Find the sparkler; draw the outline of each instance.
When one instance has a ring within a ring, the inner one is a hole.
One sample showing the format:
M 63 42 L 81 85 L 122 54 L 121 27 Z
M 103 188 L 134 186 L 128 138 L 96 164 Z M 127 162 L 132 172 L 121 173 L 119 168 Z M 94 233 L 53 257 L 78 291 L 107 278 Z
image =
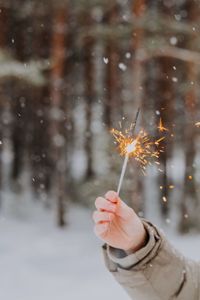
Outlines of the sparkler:
M 121 156 L 125 156 L 123 165 L 118 186 L 117 190 L 117 194 L 119 195 L 123 181 L 127 166 L 129 158 L 132 157 L 139 163 L 142 172 L 145 176 L 146 166 L 147 164 L 152 165 L 152 158 L 156 159 L 154 160 L 155 164 L 160 165 L 159 161 L 155 160 L 159 158 L 160 152 L 164 152 L 164 147 L 158 148 L 160 144 L 165 138 L 165 136 L 158 139 L 159 140 L 153 141 L 148 136 L 148 134 L 143 130 L 140 131 L 138 135 L 134 138 L 134 132 L 139 114 L 140 108 L 137 109 L 136 117 L 135 122 L 131 124 L 130 128 L 125 130 L 125 134 L 113 128 L 110 132 L 116 140 L 118 144 L 118 148 Z M 163 126 L 161 117 L 159 123 L 158 128 L 160 132 L 166 132 L 169 130 Z M 108 232 L 109 233 L 112 221 L 110 221 Z M 163 199 L 164 202 L 167 199 Z
M 118 197 L 120 192 L 123 180 L 126 170 L 129 157 L 129 154 L 135 151 L 136 149 L 137 139 L 133 139 L 134 136 L 134 133 L 136 125 L 140 111 L 140 107 L 138 107 L 135 120 L 131 127 L 130 128 L 132 132 L 132 134 L 130 138 L 132 139 L 134 140 L 130 143 L 128 143 L 125 149 L 126 151 L 125 157 L 121 173 L 120 178 L 118 185 L 117 191 Z M 112 221 L 110 221 L 108 232 L 109 233 L 112 223 Z

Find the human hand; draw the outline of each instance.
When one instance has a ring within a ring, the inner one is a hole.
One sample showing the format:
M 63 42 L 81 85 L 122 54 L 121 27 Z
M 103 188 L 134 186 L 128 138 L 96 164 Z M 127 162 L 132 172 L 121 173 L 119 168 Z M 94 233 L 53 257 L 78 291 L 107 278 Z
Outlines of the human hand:
M 105 198 L 101 197 L 98 197 L 95 202 L 95 205 L 97 209 L 93 214 L 93 218 L 96 224 L 95 223 L 94 231 L 96 235 L 111 246 L 115 248 L 122 249 L 128 253 L 134 252 L 141 248 L 146 244 L 147 236 L 146 232 L 141 220 L 136 214 L 132 208 L 127 205 L 119 198 L 117 193 L 113 191 L 106 192 Z

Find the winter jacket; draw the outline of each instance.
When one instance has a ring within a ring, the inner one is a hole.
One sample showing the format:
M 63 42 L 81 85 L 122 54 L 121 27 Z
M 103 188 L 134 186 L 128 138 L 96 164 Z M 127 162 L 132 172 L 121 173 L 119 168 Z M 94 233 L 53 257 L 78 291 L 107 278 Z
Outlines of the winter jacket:
M 154 225 L 147 221 L 142 220 L 149 237 L 148 241 L 145 247 L 132 254 L 128 255 L 122 250 L 113 248 L 104 243 L 103 248 L 103 252 L 106 265 L 108 269 L 127 292 L 132 300 L 167 300 L 171 299 L 186 300 L 200 300 L 200 264 L 194 262 L 182 256 L 167 240 L 162 231 L 158 230 Z

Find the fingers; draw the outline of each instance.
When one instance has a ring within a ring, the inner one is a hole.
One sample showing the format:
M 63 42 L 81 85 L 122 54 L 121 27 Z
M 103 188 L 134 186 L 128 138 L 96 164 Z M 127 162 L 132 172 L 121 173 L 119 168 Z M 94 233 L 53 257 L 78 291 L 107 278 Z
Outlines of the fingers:
M 105 195 L 105 198 L 101 197 L 98 197 L 95 202 L 95 205 L 98 210 L 104 212 L 111 212 L 115 213 L 115 215 L 120 217 L 124 219 L 126 219 L 130 217 L 134 217 L 135 215 L 135 214 L 132 208 L 129 207 L 126 203 L 121 200 L 116 192 L 112 191 L 108 191 Z
M 100 211 L 105 210 L 103 211 L 108 211 L 115 212 L 116 208 L 116 203 L 112 203 L 104 198 L 102 197 L 98 197 L 95 202 L 95 204 L 96 208 Z
M 101 237 L 103 235 L 108 231 L 109 226 L 109 222 L 106 222 L 102 223 L 97 223 L 94 228 L 94 231 L 96 235 Z
M 114 214 L 113 213 L 103 212 L 98 211 L 94 211 L 93 215 L 93 219 L 95 223 L 104 222 L 109 222 L 109 221 L 113 220 L 114 216 Z
M 105 198 L 110 201 L 114 203 L 117 203 L 119 199 L 119 198 L 118 194 L 114 191 L 109 191 L 105 194 Z
M 115 191 L 108 191 L 105 196 L 106 200 L 107 200 L 113 203 L 114 204 L 116 204 L 116 208 L 115 212 L 117 216 L 119 216 L 124 219 L 127 219 L 129 217 L 133 217 L 134 213 L 133 209 L 129 207 L 126 203 L 121 200 L 118 195 Z

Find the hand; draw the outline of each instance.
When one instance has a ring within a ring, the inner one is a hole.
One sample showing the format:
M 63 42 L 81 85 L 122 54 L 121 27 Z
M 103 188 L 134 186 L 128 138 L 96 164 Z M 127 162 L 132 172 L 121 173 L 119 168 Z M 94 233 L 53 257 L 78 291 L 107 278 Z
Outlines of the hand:
M 106 192 L 105 198 L 101 197 L 98 197 L 95 202 L 95 205 L 97 209 L 93 214 L 93 218 L 96 223 L 94 229 L 95 234 L 104 241 L 108 243 L 111 247 L 122 249 L 128 253 L 134 252 L 143 247 L 146 243 L 147 238 L 147 234 L 143 225 L 140 219 L 136 214 L 133 209 L 128 206 L 119 198 L 117 193 L 113 191 Z

